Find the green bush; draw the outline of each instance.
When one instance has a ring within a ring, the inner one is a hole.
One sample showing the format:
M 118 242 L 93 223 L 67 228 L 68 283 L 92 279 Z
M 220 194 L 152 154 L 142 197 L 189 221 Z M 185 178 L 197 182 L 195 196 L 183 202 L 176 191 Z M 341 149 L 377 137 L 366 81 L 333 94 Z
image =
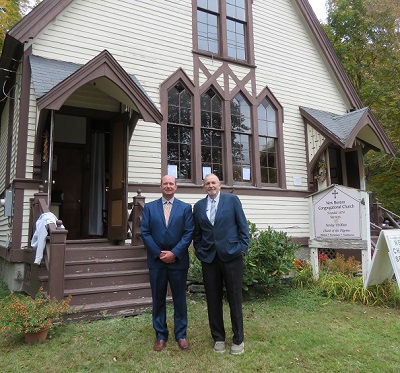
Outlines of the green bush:
M 249 249 L 244 258 L 244 269 L 243 288 L 247 291 L 251 285 L 258 285 L 270 287 L 274 287 L 283 283 L 285 275 L 288 275 L 290 271 L 294 269 L 293 262 L 295 258 L 294 253 L 300 246 L 293 243 L 286 233 L 275 231 L 270 227 L 266 230 L 258 230 L 255 224 L 249 222 L 250 238 Z M 189 251 L 190 258 L 189 278 L 202 283 L 202 277 L 201 264 L 194 254 L 194 251 L 191 247 Z
M 266 230 L 258 230 L 254 223 L 249 222 L 250 238 L 249 250 L 244 261 L 244 273 L 243 286 L 246 291 L 249 287 L 256 284 L 272 288 L 281 286 L 285 280 L 285 276 L 294 269 L 293 262 L 295 258 L 295 253 L 300 247 L 300 245 L 295 244 L 288 235 L 284 232 L 274 230 L 270 227 Z

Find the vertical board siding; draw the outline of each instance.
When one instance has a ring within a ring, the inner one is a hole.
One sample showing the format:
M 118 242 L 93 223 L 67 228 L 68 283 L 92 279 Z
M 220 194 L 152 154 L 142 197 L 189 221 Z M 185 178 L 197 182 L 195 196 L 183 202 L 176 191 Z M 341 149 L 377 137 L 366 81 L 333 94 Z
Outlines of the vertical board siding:
M 15 97 L 13 118 L 13 131 L 11 135 L 11 156 L 10 175 L 10 179 L 11 183 L 15 178 L 16 172 L 17 159 L 18 149 L 18 135 L 20 123 L 20 99 L 21 91 L 22 69 L 22 65 L 19 65 L 16 77 L 15 93 Z M 24 143 L 22 146 L 26 146 Z
M 26 164 L 26 178 L 33 178 L 33 164 L 35 145 L 35 140 L 37 125 L 37 115 L 38 117 L 36 102 L 36 98 L 33 84 L 31 81 L 30 98 L 29 106 L 28 123 L 27 146 L 27 150 L 26 157 L 27 155 Z

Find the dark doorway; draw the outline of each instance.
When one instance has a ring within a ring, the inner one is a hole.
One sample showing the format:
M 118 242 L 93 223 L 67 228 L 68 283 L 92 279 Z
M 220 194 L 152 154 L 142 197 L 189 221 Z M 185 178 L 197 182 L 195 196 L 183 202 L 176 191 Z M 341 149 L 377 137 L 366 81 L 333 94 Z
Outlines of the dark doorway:
M 54 182 L 52 186 L 51 209 L 62 221 L 68 232 L 68 239 L 81 239 L 93 237 L 107 237 L 108 229 L 108 221 L 107 194 L 109 178 L 109 144 L 110 140 L 109 127 L 109 122 L 68 115 L 57 115 L 55 119 L 52 177 Z M 102 147 L 98 148 L 98 138 L 102 139 Z

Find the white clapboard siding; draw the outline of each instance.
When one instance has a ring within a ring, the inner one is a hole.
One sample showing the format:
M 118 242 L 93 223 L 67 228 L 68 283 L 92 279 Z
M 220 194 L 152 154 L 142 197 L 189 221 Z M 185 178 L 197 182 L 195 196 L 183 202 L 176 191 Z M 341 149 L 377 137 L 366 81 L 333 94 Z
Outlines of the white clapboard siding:
M 78 89 L 66 100 L 64 105 L 69 106 L 75 107 L 79 107 L 97 110 L 102 110 L 112 112 L 119 112 L 121 108 L 120 102 L 98 89 L 92 84 L 86 84 Z
M 134 182 L 139 183 L 143 182 L 150 183 L 159 183 L 161 176 L 161 128 L 158 124 L 146 122 L 140 120 L 136 126 L 129 147 L 128 176 L 129 182 Z
M 193 77 L 192 56 L 192 9 L 187 2 L 178 0 L 165 2 L 160 6 L 159 2 L 142 0 L 132 1 L 118 1 L 118 6 L 110 6 L 110 1 L 100 0 L 76 0 L 65 10 L 33 41 L 33 53 L 47 58 L 58 59 L 82 64 L 86 63 L 105 49 L 111 53 L 128 73 L 135 74 L 141 84 L 154 102 L 159 104 L 159 84 L 180 67 L 184 69 L 189 76 Z
M 1 158 L 0 165 L 0 190 L 5 190 L 5 182 L 7 161 L 8 138 L 9 111 L 10 106 L 10 99 L 7 99 L 1 116 L 0 139 L 0 160 Z
M 258 229 L 262 230 L 266 229 L 270 226 L 274 230 L 286 232 L 289 236 L 302 237 L 309 237 L 308 203 L 308 199 L 304 198 L 285 198 L 241 196 L 239 196 L 247 219 L 256 225 Z M 178 188 L 175 197 L 193 205 L 199 200 L 205 197 L 206 193 L 199 187 L 199 194 L 185 194 L 180 192 L 178 184 Z M 157 194 L 153 193 L 146 194 L 142 193 L 145 198 L 146 203 L 154 200 L 160 198 L 161 192 Z M 131 201 L 136 194 L 129 195 Z
M 253 3 L 255 56 L 257 69 L 257 93 L 268 86 L 284 108 L 284 144 L 287 184 L 288 188 L 297 188 L 293 186 L 293 176 L 300 176 L 305 180 L 303 189 L 307 189 L 306 176 L 306 161 L 304 124 L 299 112 L 299 106 L 313 107 L 313 108 L 341 113 L 345 113 L 346 107 L 345 99 L 340 93 L 333 77 L 327 69 L 324 59 L 318 51 L 314 42 L 291 1 L 264 0 Z

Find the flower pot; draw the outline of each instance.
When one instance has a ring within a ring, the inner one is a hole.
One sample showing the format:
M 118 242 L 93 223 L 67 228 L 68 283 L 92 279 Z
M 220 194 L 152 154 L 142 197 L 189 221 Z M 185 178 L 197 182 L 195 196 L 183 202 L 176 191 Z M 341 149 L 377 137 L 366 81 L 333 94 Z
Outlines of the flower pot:
M 25 342 L 29 344 L 31 344 L 35 343 L 39 341 L 43 341 L 47 339 L 49 329 L 47 328 L 45 328 L 37 332 L 28 333 L 30 332 L 25 333 Z

